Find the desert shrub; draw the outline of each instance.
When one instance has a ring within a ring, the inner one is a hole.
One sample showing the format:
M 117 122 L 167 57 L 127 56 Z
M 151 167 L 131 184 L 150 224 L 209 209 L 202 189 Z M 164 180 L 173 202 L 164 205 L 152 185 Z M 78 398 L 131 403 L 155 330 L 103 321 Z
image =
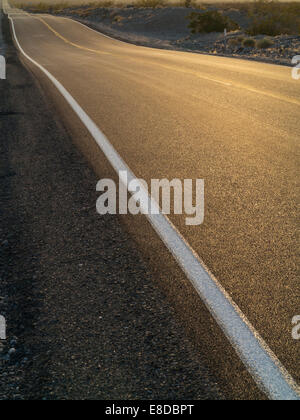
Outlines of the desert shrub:
M 217 11 L 208 11 L 204 13 L 199 13 L 195 12 L 191 13 L 188 17 L 190 21 L 189 26 L 192 33 L 204 33 L 221 32 L 225 29 L 231 31 L 239 29 L 239 25 L 228 17 Z
M 287 14 L 292 14 L 299 17 L 300 15 L 300 3 L 297 1 L 293 1 L 284 3 L 277 0 L 256 0 L 256 1 L 248 4 L 248 13 L 250 16 L 255 15 L 266 15 L 275 11 L 282 15 Z
M 66 9 L 71 6 L 70 5 L 67 1 L 58 1 L 54 3 L 46 2 L 39 2 L 31 1 L 26 3 L 13 1 L 13 2 L 10 0 L 11 5 L 17 8 L 23 9 L 27 10 L 31 12 L 41 12 L 41 13 L 45 12 L 53 13 L 58 12 L 61 10 Z
M 219 5 L 217 6 L 223 10 L 229 11 L 227 10 L 233 9 L 238 10 L 242 12 L 248 12 L 250 2 L 248 1 L 239 1 L 233 0 L 235 1 L 231 1 L 225 0 L 227 1 L 221 2 L 221 1 L 217 3 L 217 2 L 209 2 L 212 3 L 216 3 Z M 205 0 L 204 3 L 206 3 Z M 198 0 L 200 1 L 202 0 Z
M 113 18 L 113 22 L 117 23 L 121 23 L 122 21 L 123 19 L 124 21 L 124 17 L 123 17 L 119 15 L 115 15 Z
M 259 40 L 256 44 L 257 48 L 262 49 L 266 49 L 271 47 L 275 44 L 272 41 L 266 38 Z
M 243 46 L 246 48 L 253 48 L 257 45 L 256 44 L 255 40 L 251 38 L 248 38 L 243 41 Z
M 114 6 L 114 1 L 112 0 L 103 0 L 101 1 L 95 2 L 91 3 L 92 6 L 98 8 L 96 7 L 106 8 L 110 8 Z
M 228 41 L 228 46 L 231 47 L 238 47 L 242 44 L 241 43 L 237 38 L 233 38 Z
M 250 25 L 247 31 L 250 35 L 254 36 L 259 34 L 273 36 L 285 34 L 299 34 L 300 30 L 300 3 L 280 3 L 273 1 L 260 0 L 260 1 L 253 3 L 249 9 L 249 15 L 251 19 Z
M 155 8 L 160 7 L 165 5 L 165 4 L 164 0 L 138 0 L 138 2 L 134 5 L 138 7 L 151 8 Z
M 274 15 L 266 16 L 254 17 L 252 21 L 250 26 L 247 31 L 248 34 L 253 36 L 263 34 L 261 35 L 277 36 L 275 35 L 289 34 L 297 32 L 297 30 L 291 28 L 295 25 L 292 19 L 288 23 L 287 20 L 283 21 L 283 16 L 279 19 Z

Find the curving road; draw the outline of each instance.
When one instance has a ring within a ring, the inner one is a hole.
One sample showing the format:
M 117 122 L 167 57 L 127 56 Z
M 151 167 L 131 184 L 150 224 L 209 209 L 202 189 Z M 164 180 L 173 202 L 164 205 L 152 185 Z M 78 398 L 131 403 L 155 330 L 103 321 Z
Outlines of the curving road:
M 204 178 L 206 188 L 205 223 L 198 227 L 186 227 L 184 215 L 171 217 L 173 223 L 215 276 L 296 381 L 300 382 L 299 342 L 292 338 L 292 319 L 299 311 L 299 289 L 297 239 L 299 160 L 300 82 L 292 79 L 290 68 L 241 60 L 145 48 L 127 44 L 111 39 L 69 19 L 45 15 L 31 15 L 11 10 L 10 15 L 13 21 L 17 37 L 24 51 L 53 75 L 70 93 L 106 136 L 135 174 L 149 182 L 154 178 Z M 35 72 L 43 83 L 44 78 L 35 68 Z M 45 82 L 45 89 L 55 89 Z

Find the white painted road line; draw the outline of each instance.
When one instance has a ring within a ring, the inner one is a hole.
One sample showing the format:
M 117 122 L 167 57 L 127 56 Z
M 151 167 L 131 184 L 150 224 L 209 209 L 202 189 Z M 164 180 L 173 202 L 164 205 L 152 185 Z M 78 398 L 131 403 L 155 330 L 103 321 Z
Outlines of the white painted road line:
M 257 384 L 271 400 L 300 400 L 300 388 L 278 359 L 217 280 L 209 273 L 204 264 L 167 217 L 161 213 L 156 215 L 152 214 L 146 216 L 151 224 L 192 284 L 218 324 L 221 328 Z M 43 67 L 26 54 L 22 48 L 17 38 L 13 19 L 9 16 L 15 41 L 21 53 L 47 76 L 65 99 L 93 137 L 117 173 L 127 171 L 129 182 L 136 178 L 123 160 L 102 132 L 59 81 Z M 144 189 L 143 192 L 153 207 L 158 206 Z

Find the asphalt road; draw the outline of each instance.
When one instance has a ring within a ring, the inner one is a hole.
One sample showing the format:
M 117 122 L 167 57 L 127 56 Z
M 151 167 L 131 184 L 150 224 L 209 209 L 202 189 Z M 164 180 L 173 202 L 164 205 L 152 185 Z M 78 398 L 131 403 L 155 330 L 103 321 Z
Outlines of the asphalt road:
M 170 217 L 174 224 L 216 277 L 295 379 L 300 381 L 299 343 L 291 338 L 292 319 L 299 311 L 299 279 L 297 275 L 297 224 L 299 148 L 300 82 L 292 79 L 291 68 L 225 58 L 150 49 L 130 45 L 105 37 L 71 20 L 52 16 L 33 16 L 18 13 L 12 14 L 17 36 L 24 51 L 45 68 L 65 87 L 104 133 L 135 174 L 149 182 L 153 178 L 205 179 L 206 188 L 205 205 L 206 211 L 204 224 L 198 227 L 187 227 L 183 216 Z M 164 261 L 158 261 L 158 268 L 164 269 Z
M 116 217 L 100 217 L 95 211 L 95 186 L 97 177 L 81 154 L 75 148 L 71 138 L 35 79 L 20 62 L 9 34 L 9 24 L 6 18 L 3 29 L 7 63 L 7 79 L 0 82 L 0 312 L 7 320 L 7 340 L 0 343 L 0 400 L 38 399 L 145 399 L 224 399 L 225 395 L 218 385 L 218 380 L 206 364 L 205 356 L 196 351 L 193 343 L 184 332 L 184 328 L 166 297 L 155 284 L 151 273 L 132 240 L 124 230 Z

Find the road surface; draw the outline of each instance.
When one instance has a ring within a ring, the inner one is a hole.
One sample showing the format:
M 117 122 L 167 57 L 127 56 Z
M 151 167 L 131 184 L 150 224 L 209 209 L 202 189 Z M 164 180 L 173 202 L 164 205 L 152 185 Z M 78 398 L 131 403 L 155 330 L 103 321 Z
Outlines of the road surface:
M 33 75 L 20 62 L 11 38 L 8 19 L 0 20 L 0 31 L 4 33 L 7 67 L 7 79 L 0 81 L 0 312 L 7 319 L 7 339 L 0 342 L 0 400 L 115 399 L 219 399 L 233 397 L 232 393 L 224 393 L 217 384 L 219 380 L 208 367 L 205 360 L 206 356 L 195 350 L 192 340 L 185 335 L 183 326 L 166 297 L 156 285 L 150 271 L 133 242 L 115 216 L 101 217 L 95 213 L 95 187 L 97 176 L 76 148 Z M 245 391 L 240 387 L 239 395 L 244 397 Z M 8 355 L 12 345 L 15 351 Z
M 299 280 L 297 276 L 297 218 L 299 167 L 300 82 L 292 79 L 290 68 L 241 60 L 145 48 L 127 44 L 108 38 L 70 19 L 45 15 L 30 15 L 12 10 L 11 15 L 19 44 L 27 55 L 41 65 L 58 80 L 102 131 L 136 176 L 150 183 L 151 179 L 193 179 L 200 178 L 205 180 L 205 223 L 197 227 L 185 226 L 185 216 L 170 216 L 172 222 L 216 278 L 296 381 L 300 381 L 299 342 L 292 338 L 292 319 L 299 311 Z M 44 81 L 44 77 L 29 61 L 25 60 L 48 90 L 56 90 Z M 160 260 L 155 270 L 164 271 L 164 260 Z

